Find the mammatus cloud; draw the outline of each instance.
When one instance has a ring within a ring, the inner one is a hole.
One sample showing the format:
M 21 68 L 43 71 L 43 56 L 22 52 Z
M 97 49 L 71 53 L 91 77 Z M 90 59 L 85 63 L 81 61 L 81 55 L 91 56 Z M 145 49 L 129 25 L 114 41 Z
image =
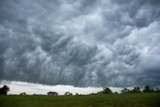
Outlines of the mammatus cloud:
M 103 86 L 125 87 L 132 86 L 141 86 L 145 85 L 158 86 L 160 85 L 160 29 L 160 0 L 76 0 L 78 1 L 70 0 L 44 0 L 1 0 L 0 7 L 0 80 L 13 80 L 38 83 L 53 85 L 62 84 L 78 86 L 94 86 L 98 87 Z

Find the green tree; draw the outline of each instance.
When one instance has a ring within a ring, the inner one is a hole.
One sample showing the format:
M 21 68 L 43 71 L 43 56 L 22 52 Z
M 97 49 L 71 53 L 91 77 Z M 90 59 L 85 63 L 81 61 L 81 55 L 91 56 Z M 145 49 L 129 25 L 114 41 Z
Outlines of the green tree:
M 0 89 L 0 95 L 7 95 L 7 92 L 10 91 L 9 87 L 6 85 L 5 85 L 1 88 Z
M 122 91 L 121 89 L 121 93 L 129 93 L 130 90 L 126 88 L 125 87 Z
M 149 87 L 151 86 L 145 86 L 143 91 L 144 93 L 148 93 L 155 92 L 154 90 Z
M 69 92 L 65 92 L 64 96 L 65 95 L 72 96 L 73 94 Z
M 112 94 L 112 90 L 110 88 L 106 87 L 107 88 L 103 89 L 102 93 L 105 94 Z
M 131 89 L 131 93 L 141 93 L 141 91 L 139 87 L 134 87 L 132 91 Z
M 19 94 L 21 95 L 27 95 L 26 92 L 22 92 L 22 93 Z
M 155 92 L 158 93 L 160 93 L 160 90 L 157 86 Z
M 51 95 L 58 96 L 58 93 L 57 92 L 53 92 L 51 91 L 47 93 L 47 95 Z

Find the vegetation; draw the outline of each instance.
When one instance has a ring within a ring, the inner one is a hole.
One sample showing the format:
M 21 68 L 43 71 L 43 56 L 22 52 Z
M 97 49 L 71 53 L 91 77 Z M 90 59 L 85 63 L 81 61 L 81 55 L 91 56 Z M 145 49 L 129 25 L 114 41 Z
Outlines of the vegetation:
M 49 95 L 58 96 L 58 93 L 57 92 L 53 92 L 51 91 L 46 94 Z
M 135 87 L 131 90 L 130 90 L 126 88 L 125 88 L 122 90 L 121 91 L 122 94 L 129 93 L 133 93 L 131 94 L 136 93 L 160 93 L 160 89 L 159 88 L 155 88 L 157 89 L 155 90 L 151 88 L 149 87 L 151 86 L 145 86 L 143 90 L 141 91 L 139 87 Z
M 27 95 L 26 92 L 22 92 L 22 93 L 19 94 L 21 95 Z
M 122 91 L 121 89 L 121 93 L 141 93 L 141 91 L 139 87 L 135 87 L 131 90 L 130 90 L 126 88 L 125 87 Z
M 156 93 L 157 94 L 147 93 L 140 93 L 138 94 L 117 94 L 119 95 L 111 94 L 92 95 L 70 96 L 36 96 L 32 95 L 22 96 L 0 96 L 0 107 L 159 107 L 160 103 L 160 95 Z
M 110 88 L 106 87 L 107 88 L 104 88 L 102 92 L 99 93 L 106 94 L 112 94 L 112 92 Z
M 69 92 L 66 92 L 64 95 L 72 96 L 73 94 Z
M 154 90 L 149 87 L 151 86 L 145 86 L 144 90 L 143 91 L 144 93 L 148 93 L 155 92 Z
M 48 92 L 47 95 L 38 95 L 36 94 L 32 95 L 28 95 L 24 92 L 19 95 L 13 95 L 5 96 L 9 90 L 8 86 L 2 86 L 4 87 L 0 88 L 1 90 L 5 90 L 5 94 L 2 94 L 0 97 L 0 107 L 46 107 L 159 107 L 160 103 L 160 89 L 158 88 L 155 90 L 146 85 L 142 91 L 139 87 L 134 87 L 134 88 L 130 90 L 126 88 L 125 88 L 120 92 L 122 93 L 116 93 L 118 92 L 113 93 L 111 89 L 107 87 L 105 88 L 101 91 L 97 93 L 93 93 L 89 95 L 81 95 L 77 93 L 75 94 L 77 95 L 72 95 L 72 93 L 68 92 L 67 92 L 62 96 L 58 96 L 58 93 L 53 91 Z
M 0 87 L 0 95 L 7 95 L 7 92 L 10 91 L 8 86 L 4 85 L 1 89 Z

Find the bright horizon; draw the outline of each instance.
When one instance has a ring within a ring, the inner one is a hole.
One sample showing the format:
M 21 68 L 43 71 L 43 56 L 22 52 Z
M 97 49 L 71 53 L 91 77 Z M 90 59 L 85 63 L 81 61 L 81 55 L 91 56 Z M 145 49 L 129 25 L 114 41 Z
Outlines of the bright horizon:
M 3 87 L 1 86 L 5 85 L 9 86 L 10 90 L 8 93 L 9 94 L 19 94 L 23 92 L 27 92 L 25 93 L 29 95 L 35 94 L 39 94 L 46 95 L 47 93 L 47 92 L 51 91 L 58 92 L 59 95 L 64 95 L 65 92 L 70 92 L 75 95 L 76 93 L 81 94 L 85 94 L 96 93 L 103 90 L 103 88 L 101 87 L 97 88 L 99 87 L 76 87 L 69 85 L 48 85 L 38 84 L 25 82 L 13 81 L 1 81 L 0 87 Z M 117 92 L 121 93 L 119 92 L 123 89 L 122 88 L 114 87 L 109 87 L 113 92 Z

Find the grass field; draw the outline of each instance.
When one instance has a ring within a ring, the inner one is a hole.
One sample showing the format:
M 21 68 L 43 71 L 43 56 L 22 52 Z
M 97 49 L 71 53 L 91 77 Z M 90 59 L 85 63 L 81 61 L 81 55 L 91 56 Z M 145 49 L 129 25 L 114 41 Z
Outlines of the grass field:
M 79 96 L 0 96 L 0 107 L 160 107 L 160 94 L 122 94 L 120 95 L 97 95 Z

